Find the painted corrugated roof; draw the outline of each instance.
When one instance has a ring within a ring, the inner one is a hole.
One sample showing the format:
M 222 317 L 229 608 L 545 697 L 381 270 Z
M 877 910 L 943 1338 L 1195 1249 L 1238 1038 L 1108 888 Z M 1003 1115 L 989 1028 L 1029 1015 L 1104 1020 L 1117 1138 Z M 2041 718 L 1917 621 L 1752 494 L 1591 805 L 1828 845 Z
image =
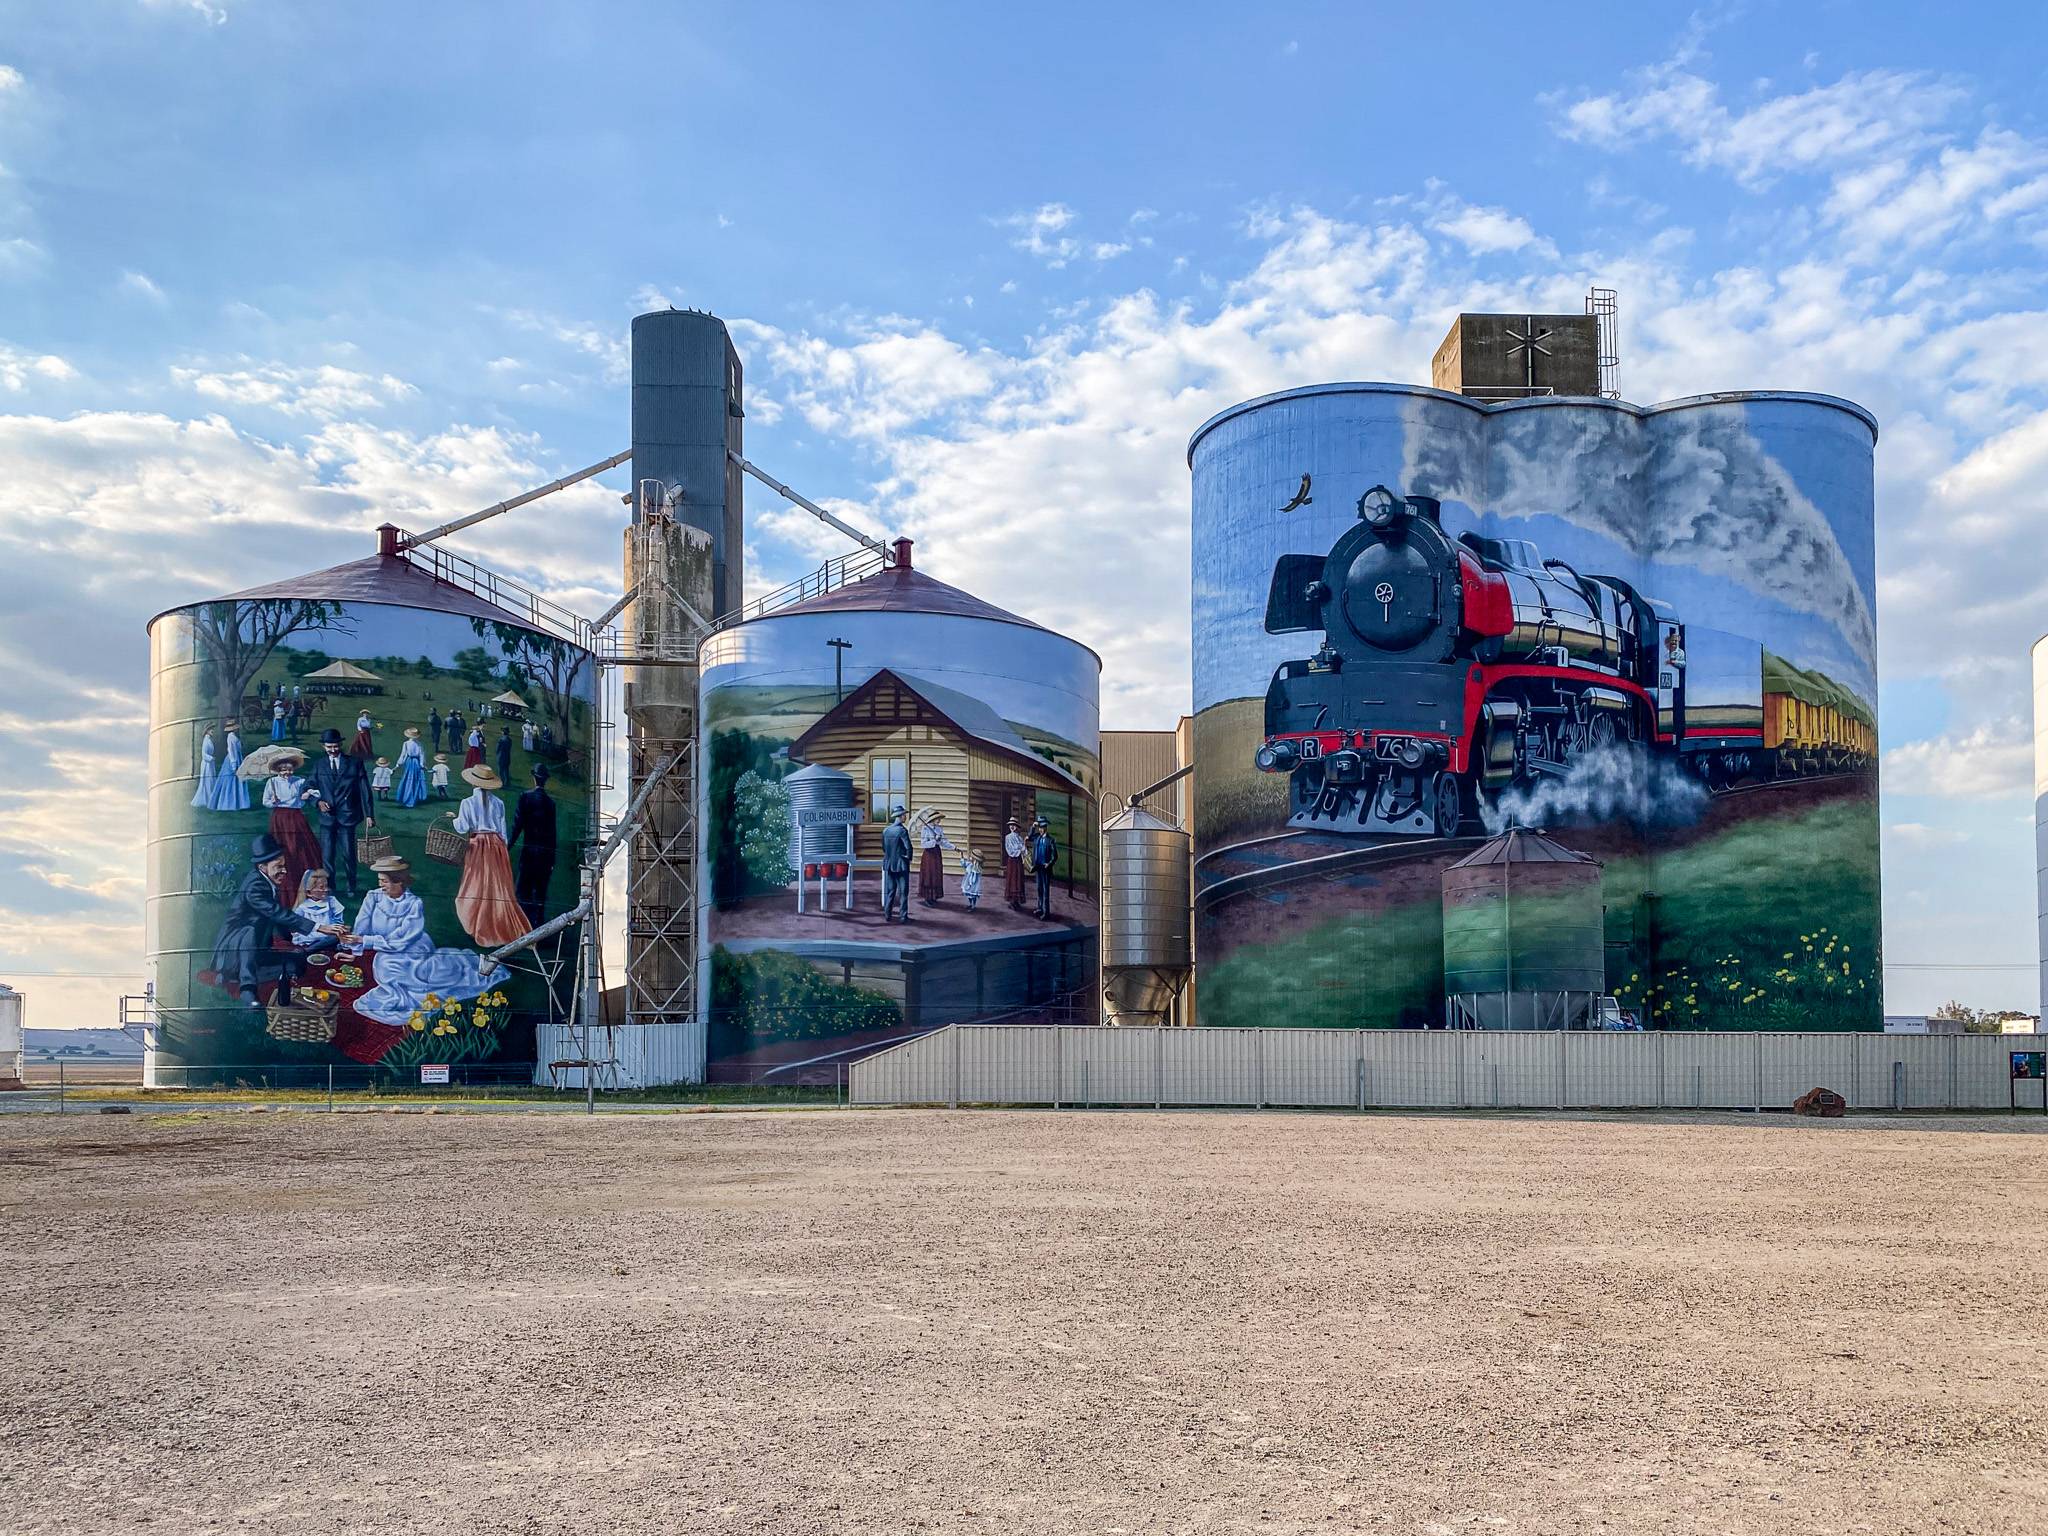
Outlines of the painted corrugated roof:
M 453 584 L 439 580 L 401 556 L 380 554 L 211 599 L 175 605 L 179 608 L 195 607 L 209 601 L 302 600 L 386 604 L 533 627 L 529 620 Z
M 1597 863 L 1590 856 L 1568 849 L 1535 829 L 1511 828 L 1449 866 L 1453 868 L 1500 864 L 1549 862 L 1568 863 Z

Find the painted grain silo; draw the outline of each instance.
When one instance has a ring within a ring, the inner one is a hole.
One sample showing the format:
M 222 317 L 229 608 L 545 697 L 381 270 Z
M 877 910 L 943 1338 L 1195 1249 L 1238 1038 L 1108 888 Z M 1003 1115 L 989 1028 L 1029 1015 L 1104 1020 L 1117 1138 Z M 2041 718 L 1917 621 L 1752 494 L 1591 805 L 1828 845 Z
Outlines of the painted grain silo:
M 874 574 L 716 631 L 701 646 L 706 915 L 701 975 L 708 978 L 709 1074 L 713 1081 L 830 1082 L 846 1056 L 898 1035 L 967 1019 L 1092 1019 L 1095 978 L 1100 661 L 1089 648 L 916 570 L 907 539 Z M 900 898 L 888 866 L 899 835 L 909 845 Z M 1055 851 L 1041 881 L 1029 848 L 1037 834 Z
M 1605 994 L 1604 913 L 1600 863 L 1531 829 L 1511 828 L 1450 865 L 1442 876 L 1444 987 L 1450 1028 L 1537 1030 L 1584 1028 L 1595 1015 L 1597 998 Z
M 1191 439 L 1196 896 L 1198 1023 L 1394 1027 L 1444 1023 L 1442 871 L 1506 825 L 1535 826 L 1604 869 L 1604 963 L 1611 992 L 1656 1028 L 1878 1029 L 1881 1021 L 1875 755 L 1873 418 L 1831 396 L 1769 392 L 1714 395 L 1647 407 L 1490 384 L 1484 399 L 1418 386 L 1365 383 L 1318 385 L 1252 400 L 1215 416 Z
M 150 621 L 151 684 L 145 947 L 159 1018 L 148 1070 L 164 1083 L 284 1074 L 275 1069 L 332 1064 L 415 1078 L 420 1064 L 531 1063 L 535 1016 L 546 1000 L 529 962 L 486 974 L 479 957 L 575 904 L 577 851 L 591 823 L 596 732 L 593 656 L 536 600 L 515 611 L 396 552 L 397 530 L 386 529 L 372 557 L 165 611 Z

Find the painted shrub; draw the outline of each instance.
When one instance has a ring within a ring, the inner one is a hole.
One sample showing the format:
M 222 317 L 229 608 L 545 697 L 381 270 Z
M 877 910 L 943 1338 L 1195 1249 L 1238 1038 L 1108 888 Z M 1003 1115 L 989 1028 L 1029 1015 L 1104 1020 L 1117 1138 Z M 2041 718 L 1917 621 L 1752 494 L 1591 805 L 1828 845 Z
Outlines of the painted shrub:
M 577 851 L 589 824 L 595 676 L 588 653 L 473 597 L 373 560 L 267 589 L 170 611 L 153 620 L 146 946 L 160 1020 L 152 1068 L 231 1070 L 284 1064 L 355 1063 L 410 1076 L 421 1062 L 532 1061 L 534 1020 L 547 998 L 530 960 L 484 972 L 479 956 L 575 903 Z M 359 599 L 366 589 L 421 595 L 437 609 Z M 388 838 L 383 881 L 369 860 Z
M 709 977 L 709 1070 L 713 1080 L 829 1081 L 843 1056 L 901 1033 L 966 1018 L 1052 1019 L 1086 1007 L 1095 965 L 1099 660 L 1087 649 L 903 565 L 713 636 L 702 650 L 706 867 L 705 975 Z M 897 916 L 884 911 L 889 825 L 899 811 L 908 866 Z M 1038 821 L 1056 853 L 1047 872 L 1044 917 L 1028 848 Z M 1022 858 L 1004 854 L 1013 820 Z
M 1646 1027 L 1844 1029 L 1880 1027 L 1872 471 L 1876 426 L 1861 408 L 1822 396 L 1745 393 L 1644 408 L 1577 398 L 1484 405 L 1433 389 L 1340 384 L 1259 399 L 1213 419 L 1191 442 L 1199 1022 L 1381 1027 L 1443 1024 L 1442 870 L 1505 825 L 1535 826 L 1602 865 L 1606 990 Z

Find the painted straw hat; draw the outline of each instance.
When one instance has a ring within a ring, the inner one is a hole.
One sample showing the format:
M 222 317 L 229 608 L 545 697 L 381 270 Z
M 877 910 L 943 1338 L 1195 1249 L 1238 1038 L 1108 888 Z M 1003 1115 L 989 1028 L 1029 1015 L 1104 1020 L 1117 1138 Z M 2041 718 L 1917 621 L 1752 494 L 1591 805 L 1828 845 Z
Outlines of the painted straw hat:
M 503 787 L 502 781 L 494 769 L 482 764 L 463 769 L 461 776 L 465 781 L 478 788 L 488 790 L 495 790 Z
M 389 766 L 390 758 L 383 756 L 379 756 L 376 760 L 377 766 Z
M 445 764 L 448 760 L 447 753 L 437 753 L 433 755 L 433 762 L 440 764 Z
M 417 739 L 421 734 L 418 727 L 409 726 L 404 729 L 403 734 L 407 739 Z
M 371 865 L 372 872 L 377 875 L 396 874 L 410 874 L 410 864 L 404 857 L 393 854 L 378 858 Z

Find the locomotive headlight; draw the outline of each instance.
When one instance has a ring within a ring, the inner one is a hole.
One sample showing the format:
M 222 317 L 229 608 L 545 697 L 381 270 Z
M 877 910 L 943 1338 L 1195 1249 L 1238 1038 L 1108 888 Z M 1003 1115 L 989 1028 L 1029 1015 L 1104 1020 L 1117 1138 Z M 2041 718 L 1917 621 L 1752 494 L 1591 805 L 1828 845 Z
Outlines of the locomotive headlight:
M 1409 520 L 1412 510 L 1404 499 L 1396 495 L 1384 485 L 1376 485 L 1360 498 L 1358 505 L 1359 516 L 1377 533 L 1386 534 L 1398 531 Z

